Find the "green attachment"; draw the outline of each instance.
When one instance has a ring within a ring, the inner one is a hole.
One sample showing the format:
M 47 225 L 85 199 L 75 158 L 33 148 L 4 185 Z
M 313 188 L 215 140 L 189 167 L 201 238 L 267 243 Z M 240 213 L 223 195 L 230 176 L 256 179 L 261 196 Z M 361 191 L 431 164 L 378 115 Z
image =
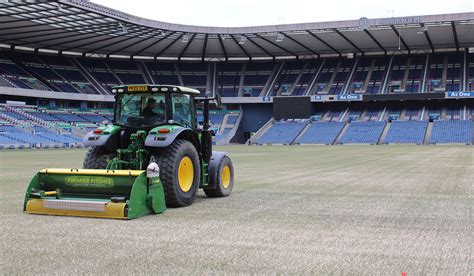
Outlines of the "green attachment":
M 107 218 L 132 219 L 152 213 L 160 213 L 166 211 L 166 206 L 163 186 L 159 177 L 147 178 L 146 171 L 130 170 L 84 170 L 45 169 L 35 175 L 28 186 L 23 208 L 25 212 L 36 214 L 63 215 Z
M 148 132 L 140 130 L 135 133 L 131 134 L 130 138 L 131 142 L 127 149 L 117 149 L 117 156 L 111 160 L 109 162 L 106 169 L 108 170 L 127 169 L 140 170 L 144 170 L 147 165 L 147 161 L 146 157 L 148 154 L 147 150 L 144 147 L 145 140 Z

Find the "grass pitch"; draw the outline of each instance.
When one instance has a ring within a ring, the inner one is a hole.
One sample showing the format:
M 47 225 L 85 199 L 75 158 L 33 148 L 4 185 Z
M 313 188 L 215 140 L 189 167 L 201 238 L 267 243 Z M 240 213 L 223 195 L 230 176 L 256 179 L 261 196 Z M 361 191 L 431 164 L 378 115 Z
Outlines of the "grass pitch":
M 0 274 L 50 273 L 67 274 L 119 273 L 124 274 L 134 273 L 201 274 L 217 273 L 352 274 L 434 274 L 467 275 L 473 273 L 473 211 L 474 147 L 460 146 L 233 146 L 220 149 L 228 150 L 235 166 L 236 178 L 233 194 L 229 198 L 207 199 L 202 192 L 191 207 L 168 210 L 160 215 L 152 215 L 129 221 L 101 219 L 28 215 L 21 212 L 25 190 L 30 179 L 39 169 L 47 167 L 80 167 L 85 150 L 44 150 L 0 151 Z

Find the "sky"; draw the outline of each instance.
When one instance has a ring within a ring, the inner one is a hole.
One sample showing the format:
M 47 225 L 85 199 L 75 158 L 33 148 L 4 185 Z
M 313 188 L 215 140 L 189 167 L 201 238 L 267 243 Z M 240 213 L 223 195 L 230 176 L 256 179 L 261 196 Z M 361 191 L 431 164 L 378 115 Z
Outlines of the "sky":
M 301 23 L 346 20 L 358 19 L 362 17 L 374 18 L 398 16 L 408 16 L 468 12 L 474 12 L 474 0 L 432 0 L 394 0 L 390 1 L 380 0 L 269 0 L 155 0 L 120 0 L 91 0 L 93 2 L 119 10 L 134 15 L 150 19 L 171 23 L 205 26 L 233 27 Z

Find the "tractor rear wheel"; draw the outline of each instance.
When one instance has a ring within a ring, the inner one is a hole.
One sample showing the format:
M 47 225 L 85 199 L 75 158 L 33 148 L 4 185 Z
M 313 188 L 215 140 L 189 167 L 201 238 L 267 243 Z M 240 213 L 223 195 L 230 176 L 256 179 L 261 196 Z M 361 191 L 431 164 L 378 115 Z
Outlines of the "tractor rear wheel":
M 169 146 L 162 150 L 153 154 L 152 157 L 159 166 L 160 170 L 160 178 L 163 184 L 163 188 L 165 193 L 166 205 L 169 207 L 182 207 L 191 205 L 195 199 L 197 191 L 199 187 L 201 170 L 198 153 L 194 145 L 186 140 L 178 139 Z
M 230 195 L 232 191 L 234 182 L 234 171 L 232 162 L 230 158 L 226 156 L 224 156 L 218 165 L 216 169 L 217 170 L 215 175 L 210 177 L 213 185 L 214 183 L 215 188 L 209 189 L 204 188 L 205 194 L 209 197 L 226 197 Z
M 84 159 L 83 166 L 84 169 L 105 169 L 107 166 L 109 161 L 115 157 L 115 153 L 111 152 L 108 151 L 106 147 L 100 146 L 94 146 L 96 147 L 91 147 L 86 154 Z

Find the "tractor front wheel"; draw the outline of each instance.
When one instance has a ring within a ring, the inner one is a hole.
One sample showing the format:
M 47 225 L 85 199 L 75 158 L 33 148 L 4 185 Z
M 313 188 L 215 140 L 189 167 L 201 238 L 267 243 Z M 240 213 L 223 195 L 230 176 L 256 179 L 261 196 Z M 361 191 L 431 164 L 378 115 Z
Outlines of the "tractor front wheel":
M 169 146 L 159 152 L 154 153 L 152 157 L 159 166 L 160 170 L 160 178 L 163 184 L 163 188 L 165 193 L 166 205 L 169 207 L 182 207 L 191 205 L 195 199 L 197 191 L 199 187 L 201 169 L 200 166 L 199 157 L 194 145 L 186 140 L 178 139 Z

